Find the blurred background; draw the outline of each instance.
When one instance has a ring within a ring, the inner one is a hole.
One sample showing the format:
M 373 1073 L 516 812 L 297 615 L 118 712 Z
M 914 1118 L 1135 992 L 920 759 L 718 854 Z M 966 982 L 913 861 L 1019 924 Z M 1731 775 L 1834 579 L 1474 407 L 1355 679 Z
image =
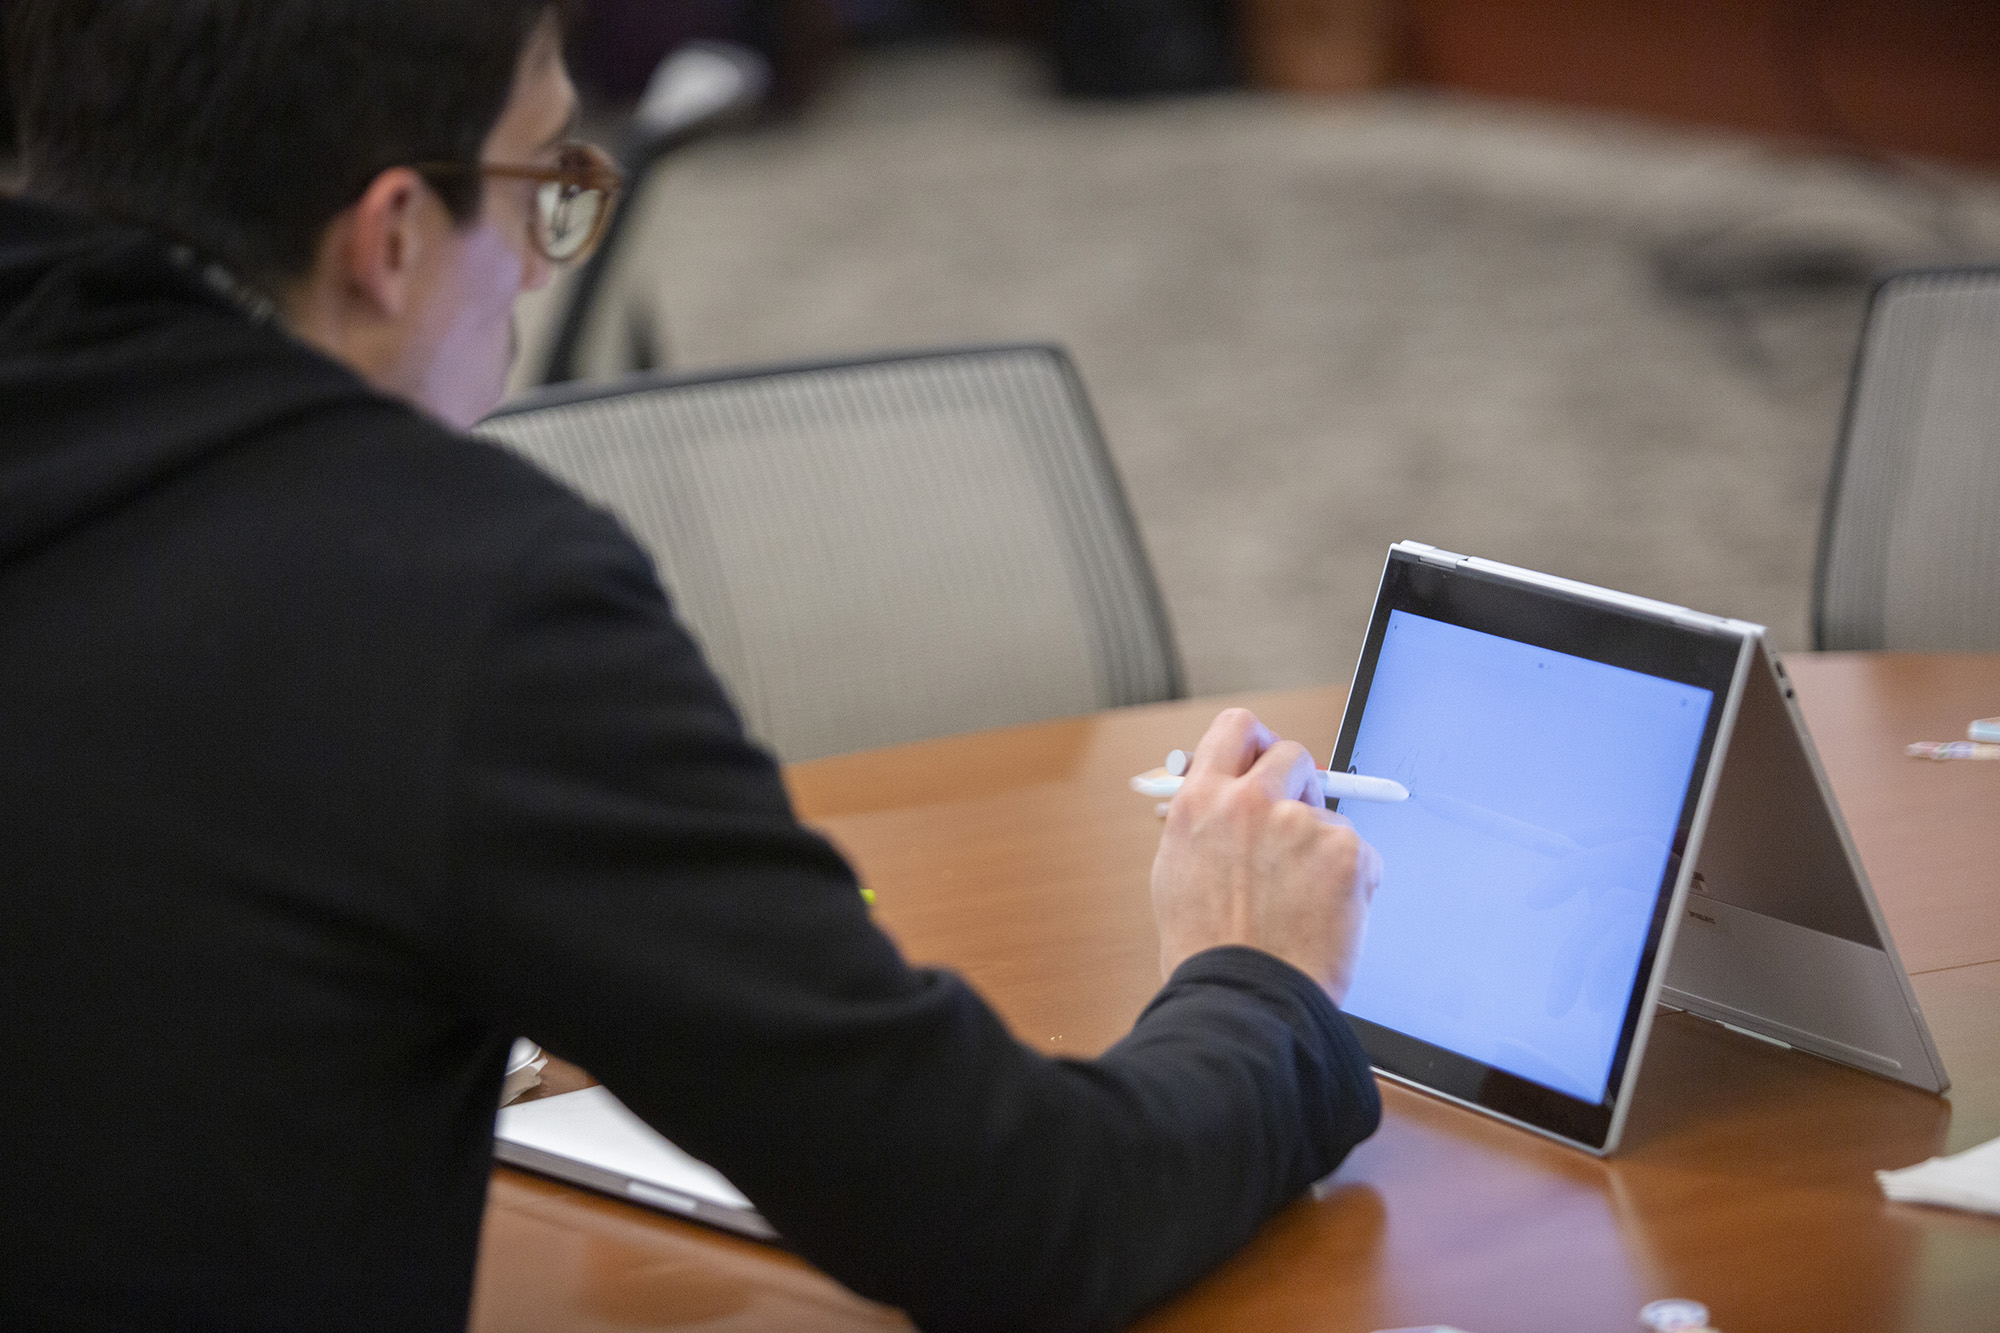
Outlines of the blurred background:
M 688 369 L 1019 338 L 1065 343 L 1088 385 L 1156 567 L 1196 694 L 1346 679 L 1388 543 L 1408 537 L 1766 623 L 1784 648 L 1807 647 L 1807 602 L 1822 495 L 1867 292 L 1878 273 L 2000 258 L 2000 7 L 1979 0 L 1116 0 L 596 0 L 576 60 L 607 122 L 637 93 L 664 46 L 691 36 L 727 37 L 764 50 L 775 68 L 774 114 L 674 155 L 649 175 L 581 359 L 584 373 L 609 376 L 641 358 Z M 531 305 L 524 325 L 533 366 L 559 293 Z
M 598 133 L 611 140 L 662 55 L 691 39 L 724 39 L 761 52 L 774 76 L 759 116 L 672 153 L 647 174 L 580 348 L 579 373 L 608 378 L 641 363 L 682 370 L 1004 340 L 1064 343 L 1087 382 L 1160 579 L 1195 694 L 1346 679 L 1388 543 L 1409 537 L 1769 624 L 1782 648 L 1804 648 L 1815 533 L 1860 321 L 1872 281 L 1899 268 L 2000 261 L 2000 7 L 1989 0 L 917 0 L 591 0 L 573 55 Z M 558 288 L 525 305 L 522 386 L 534 378 L 564 296 Z

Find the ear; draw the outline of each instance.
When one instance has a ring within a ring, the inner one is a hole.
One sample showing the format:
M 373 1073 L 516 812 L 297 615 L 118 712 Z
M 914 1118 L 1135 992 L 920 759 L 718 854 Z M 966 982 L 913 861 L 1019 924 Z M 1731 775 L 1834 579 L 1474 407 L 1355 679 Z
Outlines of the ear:
M 343 220 L 346 233 L 343 242 L 346 275 L 356 294 L 389 320 L 400 319 L 412 302 L 420 268 L 425 261 L 436 229 L 451 224 L 442 203 L 418 173 L 407 167 L 393 167 L 377 175 Z

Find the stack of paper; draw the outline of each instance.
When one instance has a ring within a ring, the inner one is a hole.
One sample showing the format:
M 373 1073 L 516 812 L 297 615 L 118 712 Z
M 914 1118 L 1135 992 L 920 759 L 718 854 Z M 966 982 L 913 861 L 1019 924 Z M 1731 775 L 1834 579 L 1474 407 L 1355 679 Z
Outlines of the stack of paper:
M 1948 1157 L 1934 1158 L 1907 1169 L 1876 1172 L 1885 1195 L 1892 1200 L 1937 1205 L 2000 1215 L 2000 1138 Z

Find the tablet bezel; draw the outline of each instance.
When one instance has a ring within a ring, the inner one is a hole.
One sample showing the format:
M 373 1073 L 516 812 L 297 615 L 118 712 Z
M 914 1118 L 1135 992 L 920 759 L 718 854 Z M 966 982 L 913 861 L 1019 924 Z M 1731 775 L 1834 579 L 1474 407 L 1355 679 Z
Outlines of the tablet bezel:
M 1348 1014 L 1378 1073 L 1601 1155 L 1615 1149 L 1669 956 L 1680 903 L 1686 892 L 1752 652 L 1763 628 L 1405 541 L 1391 548 L 1329 768 L 1343 772 L 1349 765 L 1391 613 L 1399 610 L 1530 645 L 1707 689 L 1712 702 L 1677 822 L 1602 1100 L 1591 1103 L 1380 1024 Z

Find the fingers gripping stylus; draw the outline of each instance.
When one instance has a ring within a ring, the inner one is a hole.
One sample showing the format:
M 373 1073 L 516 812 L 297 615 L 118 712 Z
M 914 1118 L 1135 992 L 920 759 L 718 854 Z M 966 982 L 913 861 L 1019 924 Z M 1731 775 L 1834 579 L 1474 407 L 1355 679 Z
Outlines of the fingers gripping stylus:
M 1385 803 L 1399 802 L 1409 799 L 1408 788 L 1391 779 L 1347 773 L 1316 770 L 1325 800 L 1356 800 Z M 1133 777 L 1130 786 L 1140 794 L 1156 798 L 1169 798 L 1179 791 L 1189 763 L 1187 752 L 1177 749 L 1169 753 L 1164 766 Z

